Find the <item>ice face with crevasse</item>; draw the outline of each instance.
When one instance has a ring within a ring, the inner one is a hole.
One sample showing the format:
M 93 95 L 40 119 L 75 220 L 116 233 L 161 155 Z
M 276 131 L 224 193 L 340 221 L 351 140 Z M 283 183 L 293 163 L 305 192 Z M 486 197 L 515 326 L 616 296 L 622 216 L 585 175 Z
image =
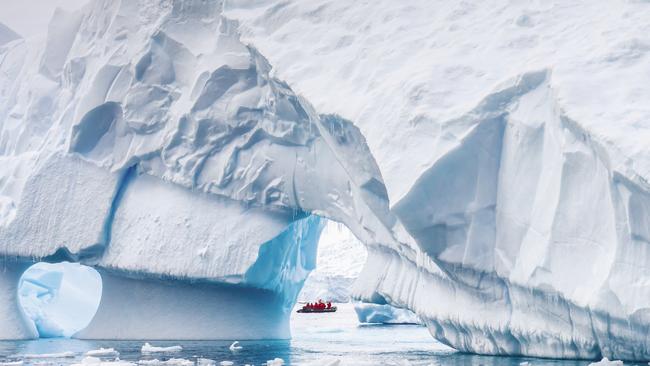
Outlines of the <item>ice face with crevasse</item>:
M 94 0 L 77 12 L 56 11 L 44 40 L 23 39 L 5 26 L 0 28 L 0 247 L 6 269 L 0 277 L 0 292 L 11 295 L 22 272 L 33 259 L 78 261 L 98 268 L 103 280 L 103 296 L 93 322 L 77 336 L 89 338 L 197 338 L 288 337 L 288 314 L 308 273 L 315 267 L 318 238 L 325 217 L 344 224 L 367 247 L 368 257 L 351 294 L 357 299 L 414 310 L 434 337 L 464 352 L 573 358 L 650 359 L 649 314 L 650 170 L 649 135 L 650 6 L 634 1 L 516 4 L 494 0 L 481 3 L 379 2 L 289 1 L 120 1 Z M 16 296 L 0 296 L 0 338 L 29 338 L 36 334 L 18 308 Z M 254 298 L 269 304 L 259 320 L 244 318 L 256 305 Z M 166 321 L 177 325 L 173 335 L 156 325 Z M 244 328 L 252 323 L 262 324 L 254 335 Z M 133 321 L 121 325 L 118 308 Z M 152 296 L 130 297 L 126 293 L 148 293 Z M 152 308 L 145 319 L 134 316 Z M 220 313 L 206 306 L 217 303 Z

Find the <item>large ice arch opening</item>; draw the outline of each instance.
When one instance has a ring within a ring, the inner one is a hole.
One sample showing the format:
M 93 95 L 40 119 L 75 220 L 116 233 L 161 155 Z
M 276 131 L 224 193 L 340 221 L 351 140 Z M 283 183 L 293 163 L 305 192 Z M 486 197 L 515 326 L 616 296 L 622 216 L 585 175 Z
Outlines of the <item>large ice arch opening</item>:
M 359 276 L 367 260 L 368 254 L 368 249 L 345 224 L 331 220 L 326 220 L 318 242 L 318 249 L 315 268 L 309 275 L 298 297 L 298 306 L 304 303 L 315 301 L 319 299 L 336 303 L 353 303 L 357 321 L 361 324 L 422 324 L 422 320 L 410 310 L 393 306 L 380 296 L 374 296 L 375 303 L 360 301 L 353 296 L 355 282 Z
M 91 267 L 75 263 L 66 262 L 54 263 L 38 262 L 27 269 L 20 278 L 18 286 L 18 299 L 27 319 L 32 322 L 40 338 L 70 337 L 87 326 L 97 311 L 100 302 L 102 291 L 102 282 L 100 274 Z
M 354 282 L 359 275 L 367 258 L 367 250 L 362 242 L 356 238 L 352 232 L 343 224 L 327 219 L 318 242 L 318 248 L 315 268 L 308 276 L 298 298 L 298 302 L 310 302 L 321 299 L 338 303 L 343 303 L 352 301 L 350 292 Z

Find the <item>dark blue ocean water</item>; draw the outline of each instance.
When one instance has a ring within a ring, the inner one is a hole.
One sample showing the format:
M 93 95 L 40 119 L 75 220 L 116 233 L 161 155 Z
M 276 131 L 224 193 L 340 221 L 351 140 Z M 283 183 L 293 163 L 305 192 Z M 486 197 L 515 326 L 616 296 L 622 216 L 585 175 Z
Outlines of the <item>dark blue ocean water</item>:
M 340 360 L 342 366 L 386 365 L 483 366 L 519 366 L 522 362 L 542 366 L 587 366 L 589 361 L 567 361 L 512 357 L 496 357 L 469 355 L 458 353 L 433 340 L 426 328 L 412 325 L 358 325 L 352 306 L 342 305 L 336 314 L 295 314 L 292 320 L 292 341 L 239 341 L 243 349 L 234 353 L 229 350 L 230 341 L 191 341 L 149 342 L 155 346 L 181 345 L 184 349 L 181 353 L 170 354 L 142 355 L 140 351 L 144 341 L 86 341 L 70 339 L 43 339 L 35 341 L 10 341 L 0 342 L 0 361 L 23 360 L 25 365 L 69 365 L 82 360 L 85 352 L 102 347 L 115 349 L 120 352 L 120 359 L 135 362 L 140 360 L 182 358 L 194 361 L 199 357 L 208 358 L 217 361 L 232 361 L 236 365 L 254 364 L 259 366 L 274 358 L 282 358 L 286 365 L 312 365 L 325 364 L 329 361 Z M 25 359 L 25 355 L 62 353 L 75 352 L 75 358 L 53 359 Z

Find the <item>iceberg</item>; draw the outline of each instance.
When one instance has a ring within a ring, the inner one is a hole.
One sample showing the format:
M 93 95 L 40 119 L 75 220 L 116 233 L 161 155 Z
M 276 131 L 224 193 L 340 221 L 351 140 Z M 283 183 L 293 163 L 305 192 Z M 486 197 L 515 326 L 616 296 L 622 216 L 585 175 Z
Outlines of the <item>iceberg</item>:
M 598 362 L 590 363 L 589 366 L 622 366 L 624 363 L 622 361 L 618 360 L 610 360 L 606 358 L 603 358 L 602 360 Z
M 150 360 L 142 360 L 138 361 L 138 365 L 149 366 L 193 366 L 195 365 L 194 361 L 189 360 L 185 359 L 176 358 L 172 358 L 164 361 L 161 361 L 156 359 Z
M 253 339 L 289 337 L 288 316 L 309 273 L 316 268 L 318 240 L 326 219 L 344 224 L 367 249 L 367 259 L 350 293 L 356 300 L 414 310 L 435 338 L 461 351 L 486 354 L 593 359 L 650 360 L 650 281 L 650 194 L 649 99 L 650 42 L 646 38 L 649 7 L 637 1 L 520 4 L 451 2 L 433 6 L 426 0 L 364 2 L 241 0 L 223 2 L 146 0 L 142 2 L 94 0 L 76 12 L 56 11 L 45 39 L 28 41 L 2 27 L 0 36 L 0 254 L 8 269 L 0 273 L 0 338 L 33 338 L 37 334 L 18 305 L 16 283 L 26 268 L 36 260 L 77 262 L 95 267 L 102 277 L 102 296 L 96 316 L 76 337 L 110 339 Z
M 351 3 L 322 0 L 310 2 L 267 0 L 253 2 L 236 0 L 227 2 L 225 15 L 239 21 L 242 40 L 256 47 L 274 66 L 275 72 L 316 107 L 354 122 L 363 134 L 385 182 L 391 212 L 399 219 L 393 230 L 402 246 L 368 246 L 368 259 L 352 294 L 371 303 L 387 303 L 416 311 L 435 338 L 459 350 L 472 353 L 570 358 L 648 360 L 650 353 L 646 330 L 649 323 L 647 231 L 650 166 L 647 123 L 650 109 L 644 101 L 650 97 L 646 70 L 650 67 L 649 44 L 644 27 L 649 8 L 638 2 L 597 3 L 582 1 L 569 8 L 559 3 L 519 4 L 500 2 L 432 4 L 428 1 Z M 598 27 L 606 38 L 598 39 L 590 31 Z M 325 91 L 332 84 L 336 93 Z
M 221 2 L 185 1 L 169 7 L 166 2 L 131 3 L 96 0 L 76 12 L 56 11 L 42 45 L 15 39 L 1 49 L 0 148 L 3 168 L 0 174 L 0 255 L 30 264 L 35 260 L 79 262 L 96 268 L 102 277 L 102 294 L 98 309 L 90 324 L 73 336 L 88 339 L 252 339 L 289 337 L 289 315 L 308 273 L 314 269 L 318 239 L 326 218 L 342 222 L 367 242 L 391 242 L 394 217 L 390 214 L 381 175 L 357 127 L 336 115 L 318 115 L 307 101 L 295 94 L 287 84 L 271 75 L 271 66 L 257 50 L 239 41 L 237 23 L 223 16 Z M 35 334 L 11 306 L 17 302 L 11 291 L 6 291 L 0 314 L 11 314 L 16 324 L 1 328 L 2 338 L 32 338 Z M 260 313 L 259 302 L 267 304 Z
M 120 353 L 113 348 L 99 348 L 99 349 L 87 351 L 84 355 L 91 357 L 119 357 Z
M 66 352 L 55 353 L 41 354 L 25 354 L 21 356 L 25 359 L 55 359 L 72 358 L 77 357 L 75 353 L 70 351 L 66 351 Z
M 82 358 L 80 363 L 71 364 L 74 366 L 86 366 L 90 365 L 97 366 L 136 366 L 136 363 L 118 360 L 110 361 L 101 360 L 100 358 L 89 356 Z
M 179 345 L 162 347 L 154 346 L 148 343 L 146 343 L 142 346 L 141 351 L 142 355 L 143 354 L 162 353 L 175 353 L 180 352 L 184 349 Z
M 229 347 L 229 350 L 232 352 L 236 352 L 242 350 L 243 348 L 239 343 L 238 341 L 234 341 Z

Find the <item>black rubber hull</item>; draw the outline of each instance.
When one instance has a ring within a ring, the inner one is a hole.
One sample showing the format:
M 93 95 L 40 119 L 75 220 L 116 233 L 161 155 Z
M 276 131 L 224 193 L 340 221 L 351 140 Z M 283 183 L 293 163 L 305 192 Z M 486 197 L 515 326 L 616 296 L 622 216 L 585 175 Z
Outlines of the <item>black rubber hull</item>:
M 333 308 L 325 309 L 301 309 L 297 310 L 297 313 L 327 313 L 336 312 L 337 308 L 335 307 L 331 307 Z

